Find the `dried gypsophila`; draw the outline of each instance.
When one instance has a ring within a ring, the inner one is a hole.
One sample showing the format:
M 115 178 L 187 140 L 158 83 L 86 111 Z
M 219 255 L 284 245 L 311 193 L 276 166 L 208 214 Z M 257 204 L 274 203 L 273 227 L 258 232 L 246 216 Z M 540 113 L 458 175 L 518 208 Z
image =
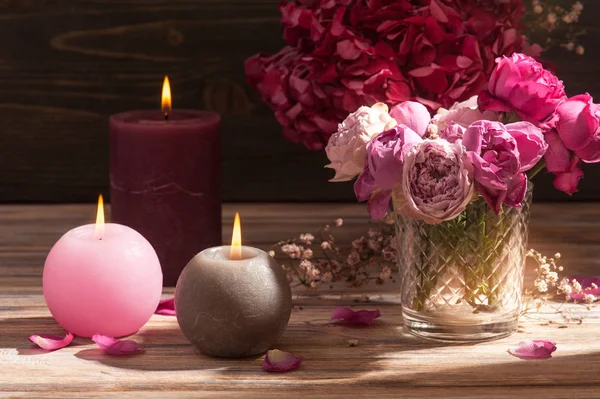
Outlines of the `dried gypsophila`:
M 361 286 L 371 281 L 381 284 L 387 281 L 394 281 L 393 275 L 397 270 L 396 262 L 397 258 L 395 233 L 393 224 L 386 221 L 376 224 L 364 235 L 354 240 L 349 248 L 343 248 L 337 245 L 333 231 L 343 226 L 343 219 L 337 218 L 332 225 L 326 225 L 314 233 L 304 233 L 291 239 L 279 242 L 273 246 L 269 252 L 271 256 L 279 256 L 289 281 L 310 288 L 315 288 L 322 284 L 328 284 L 331 289 L 334 282 L 344 282 L 353 287 Z
M 597 300 L 596 296 L 587 291 L 591 289 L 596 291 L 598 287 L 595 283 L 591 283 L 589 287 L 582 287 L 581 283 L 575 278 L 560 277 L 564 271 L 564 267 L 558 264 L 562 254 L 557 253 L 552 257 L 548 257 L 531 248 L 526 255 L 533 259 L 537 265 L 535 269 L 536 277 L 531 288 L 525 290 L 525 293 L 529 300 L 523 308 L 522 315 L 529 315 L 533 313 L 539 313 L 546 304 L 564 319 L 564 323 L 578 322 L 580 325 L 583 321 L 583 317 L 574 313 L 573 308 L 565 308 L 564 305 L 569 302 L 576 303 L 585 303 L 587 310 L 591 310 L 594 304 Z M 558 306 L 548 305 L 548 299 L 559 299 L 563 301 Z M 559 327 L 566 327 L 566 324 L 557 323 Z M 549 325 L 554 322 L 548 321 Z M 582 301 L 578 300 L 580 297 Z

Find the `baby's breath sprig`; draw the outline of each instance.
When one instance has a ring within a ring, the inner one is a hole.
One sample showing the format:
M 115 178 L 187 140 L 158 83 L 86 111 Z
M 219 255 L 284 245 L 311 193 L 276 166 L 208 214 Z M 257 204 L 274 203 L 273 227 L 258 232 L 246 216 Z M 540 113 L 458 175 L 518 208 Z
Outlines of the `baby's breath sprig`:
M 290 283 L 311 288 L 315 288 L 323 284 L 328 284 L 331 289 L 334 282 L 343 282 L 354 287 L 359 287 L 371 281 L 381 284 L 394 280 L 393 274 L 397 271 L 396 261 L 397 257 L 394 225 L 389 223 L 380 223 L 369 229 L 366 234 L 352 241 L 350 248 L 338 246 L 334 234 L 334 230 L 342 227 L 344 221 L 340 218 L 334 221 L 333 225 L 326 225 L 314 233 L 305 233 L 293 238 L 279 242 L 272 247 L 268 254 L 274 257 L 279 257 L 286 272 Z
M 527 256 L 535 261 L 537 266 L 535 269 L 536 277 L 531 288 L 525 290 L 527 301 L 522 311 L 522 315 L 529 315 L 540 312 L 545 305 L 554 311 L 563 318 L 565 323 L 576 322 L 581 323 L 584 318 L 573 314 L 573 309 L 565 306 L 568 302 L 574 303 L 581 302 L 586 305 L 587 310 L 591 310 L 597 299 L 595 295 L 585 292 L 589 289 L 597 290 L 598 286 L 592 282 L 590 287 L 582 287 L 581 283 L 576 279 L 570 279 L 561 275 L 565 270 L 563 266 L 559 264 L 561 258 L 561 254 L 557 253 L 552 257 L 548 257 L 533 249 L 529 249 Z M 547 303 L 550 299 L 555 300 L 559 300 L 558 305 Z M 581 298 L 579 302 L 576 298 Z

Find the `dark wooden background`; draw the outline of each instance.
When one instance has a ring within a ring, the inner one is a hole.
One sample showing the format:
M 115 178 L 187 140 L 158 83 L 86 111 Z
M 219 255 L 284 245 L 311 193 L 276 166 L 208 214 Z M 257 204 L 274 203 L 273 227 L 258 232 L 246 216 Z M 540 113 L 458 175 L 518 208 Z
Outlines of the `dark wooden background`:
M 325 158 L 323 153 L 313 153 L 282 139 L 275 118 L 243 80 L 243 61 L 258 51 L 276 52 L 282 45 L 276 0 L 0 0 L 0 202 L 93 202 L 99 192 L 108 192 L 108 115 L 125 110 L 158 107 L 161 81 L 165 73 L 171 77 L 175 108 L 210 108 L 224 115 L 223 134 L 224 201 L 320 201 L 353 200 L 351 185 L 327 183 L 331 173 L 323 168 Z M 587 91 L 600 96 L 600 57 L 593 45 L 599 37 L 596 20 L 600 13 L 600 0 L 586 0 L 582 23 L 589 31 L 584 41 L 587 51 L 583 57 L 561 50 L 554 51 L 547 57 L 556 62 L 570 93 Z M 600 200 L 600 166 L 590 165 L 576 200 Z M 538 182 L 535 194 L 538 200 L 567 200 L 567 196 L 552 189 L 548 175 Z

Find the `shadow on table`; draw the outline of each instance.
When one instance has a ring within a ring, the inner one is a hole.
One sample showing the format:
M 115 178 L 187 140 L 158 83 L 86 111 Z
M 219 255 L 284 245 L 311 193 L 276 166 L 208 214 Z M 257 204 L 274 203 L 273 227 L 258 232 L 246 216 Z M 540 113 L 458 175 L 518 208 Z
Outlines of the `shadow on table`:
M 521 360 L 507 355 L 505 363 L 486 364 L 486 358 L 470 361 L 471 365 L 466 366 L 467 361 L 463 359 L 461 365 L 456 364 L 462 360 L 449 358 L 444 361 L 433 361 L 413 367 L 405 368 L 398 364 L 391 366 L 378 365 L 371 374 L 348 382 L 349 386 L 354 386 L 358 390 L 368 386 L 385 386 L 388 390 L 414 388 L 426 388 L 444 390 L 453 389 L 464 397 L 468 396 L 468 390 L 483 390 L 484 397 L 512 398 L 517 397 L 528 397 L 526 393 L 518 390 L 531 389 L 542 389 L 547 398 L 572 397 L 599 397 L 597 393 L 600 388 L 600 351 L 574 355 L 556 353 L 552 358 L 543 360 Z M 578 396 L 578 389 L 595 387 L 594 396 Z M 450 395 L 447 390 L 445 395 Z
M 325 321 L 315 321 L 302 326 L 296 325 L 290 326 L 276 348 L 285 351 L 291 352 L 304 357 L 306 366 L 295 372 L 285 374 L 287 380 L 306 379 L 307 373 L 314 374 L 313 378 L 323 379 L 323 369 L 314 364 L 320 363 L 327 365 L 331 362 L 346 378 L 372 369 L 371 362 L 377 360 L 373 355 L 374 348 L 380 345 L 387 347 L 392 343 L 398 351 L 447 346 L 447 344 L 433 343 L 425 343 L 412 336 L 399 332 L 398 325 L 380 322 L 375 325 L 366 327 L 351 327 L 330 325 Z M 142 344 L 145 349 L 144 353 L 126 357 L 109 356 L 99 349 L 84 349 L 75 354 L 77 358 L 100 363 L 116 368 L 153 371 L 202 370 L 238 374 L 242 372 L 263 375 L 261 367 L 262 356 L 239 359 L 226 359 L 209 357 L 201 354 L 188 342 L 177 327 L 166 329 L 145 329 L 130 338 Z M 349 340 L 359 340 L 359 347 L 350 347 Z
M 79 351 L 74 355 L 80 359 L 103 364 L 112 367 L 124 369 L 150 371 L 176 371 L 191 370 L 222 371 L 233 364 L 225 359 L 213 359 L 200 354 L 195 349 L 185 338 L 176 324 L 171 328 L 158 328 L 146 327 L 137 333 L 124 339 L 131 339 L 141 344 L 145 351 L 136 355 L 126 356 L 112 356 L 105 354 L 100 348 L 90 348 Z
M 187 370 L 192 371 L 225 371 L 230 364 L 224 361 L 215 362 L 207 360 L 204 356 L 195 353 L 190 349 L 177 346 L 167 346 L 163 345 L 159 348 L 153 347 L 145 347 L 145 352 L 130 356 L 111 356 L 106 354 L 99 348 L 81 350 L 75 354 L 75 357 L 87 361 L 95 362 L 115 368 L 145 371 L 183 371 Z

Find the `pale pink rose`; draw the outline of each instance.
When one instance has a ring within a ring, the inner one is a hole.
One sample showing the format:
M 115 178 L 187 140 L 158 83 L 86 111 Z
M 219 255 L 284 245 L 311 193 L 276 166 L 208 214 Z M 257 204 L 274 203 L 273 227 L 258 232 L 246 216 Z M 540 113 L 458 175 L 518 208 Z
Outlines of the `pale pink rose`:
M 473 197 L 474 191 L 473 167 L 467 156 L 465 149 L 460 143 L 451 143 L 442 139 L 426 139 L 407 150 L 404 156 L 404 161 L 402 182 L 393 192 L 395 209 L 405 215 L 414 219 L 422 220 L 430 224 L 436 224 L 453 219 L 462 213 Z
M 500 120 L 500 114 L 497 112 L 489 110 L 485 111 L 480 111 L 477 102 L 478 96 L 474 96 L 469 99 L 460 103 L 456 103 L 449 109 L 440 108 L 437 112 L 432 121 L 441 130 L 453 123 L 465 128 L 472 124 L 474 121 L 485 120 L 496 121 Z
M 386 105 L 381 103 L 377 103 L 371 107 L 361 107 L 356 111 L 348 116 L 338 127 L 338 132 L 332 135 L 326 148 L 327 155 L 331 163 L 325 167 L 336 170 L 336 175 L 329 181 L 336 182 L 349 181 L 356 177 L 363 171 L 367 157 L 366 145 L 372 138 L 394 126 L 395 122 L 388 113 L 388 109 Z

